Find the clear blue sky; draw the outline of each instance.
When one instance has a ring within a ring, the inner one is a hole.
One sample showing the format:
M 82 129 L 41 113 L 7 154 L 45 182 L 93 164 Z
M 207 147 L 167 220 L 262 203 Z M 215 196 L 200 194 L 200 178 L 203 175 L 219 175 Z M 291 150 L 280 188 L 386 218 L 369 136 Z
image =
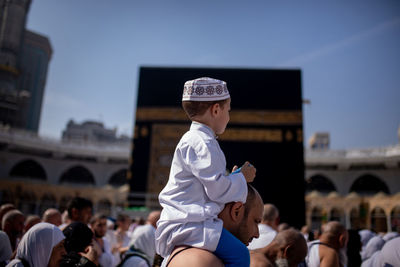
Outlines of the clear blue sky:
M 160 66 L 232 67 L 265 68 L 302 68 L 303 98 L 311 100 L 311 105 L 304 105 L 304 136 L 306 140 L 316 131 L 328 131 L 331 136 L 331 148 L 363 148 L 392 145 L 398 143 L 397 130 L 400 124 L 400 0 L 358 1 L 246 1 L 224 0 L 183 1 L 171 0 L 147 1 L 125 0 L 33 0 L 28 16 L 27 28 L 48 36 L 51 42 L 54 52 L 49 68 L 41 119 L 40 135 L 59 137 L 69 118 L 81 122 L 88 119 L 102 121 L 108 127 L 118 127 L 118 132 L 131 135 L 134 119 L 138 79 L 138 68 L 143 65 Z

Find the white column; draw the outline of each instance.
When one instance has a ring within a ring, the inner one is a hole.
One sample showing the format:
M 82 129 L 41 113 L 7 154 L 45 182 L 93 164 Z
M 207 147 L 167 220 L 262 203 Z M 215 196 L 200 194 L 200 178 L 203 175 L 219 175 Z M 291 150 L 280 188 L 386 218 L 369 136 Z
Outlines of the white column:
M 387 217 L 387 232 L 391 232 L 392 230 L 391 221 L 391 217 L 390 212 Z

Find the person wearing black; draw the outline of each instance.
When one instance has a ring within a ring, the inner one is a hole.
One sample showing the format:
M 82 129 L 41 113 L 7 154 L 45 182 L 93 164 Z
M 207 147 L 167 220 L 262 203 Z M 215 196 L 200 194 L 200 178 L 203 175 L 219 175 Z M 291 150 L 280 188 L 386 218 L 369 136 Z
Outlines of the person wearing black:
M 98 259 L 101 252 L 100 250 L 93 241 L 93 233 L 89 227 L 85 224 L 80 222 L 74 222 L 69 225 L 65 228 L 63 232 L 66 238 L 64 243 L 67 254 L 63 258 L 61 262 L 60 267 L 94 267 L 98 266 Z

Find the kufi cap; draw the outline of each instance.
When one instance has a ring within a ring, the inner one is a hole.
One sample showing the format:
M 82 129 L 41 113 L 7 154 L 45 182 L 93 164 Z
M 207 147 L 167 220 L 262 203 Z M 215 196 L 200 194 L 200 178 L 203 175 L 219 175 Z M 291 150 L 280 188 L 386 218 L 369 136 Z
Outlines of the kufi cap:
M 183 92 L 182 101 L 215 101 L 224 100 L 230 98 L 230 95 L 225 82 L 220 80 L 215 79 L 206 77 L 196 79 L 185 82 Z

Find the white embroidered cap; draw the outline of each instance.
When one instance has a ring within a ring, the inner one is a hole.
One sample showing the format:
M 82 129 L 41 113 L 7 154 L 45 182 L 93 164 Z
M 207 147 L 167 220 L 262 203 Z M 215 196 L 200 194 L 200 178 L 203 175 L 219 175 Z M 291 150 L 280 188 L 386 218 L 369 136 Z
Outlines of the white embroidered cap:
M 182 101 L 215 101 L 224 100 L 230 98 L 230 95 L 225 82 L 220 80 L 215 79 L 206 77 L 196 79 L 185 82 L 183 92 Z

